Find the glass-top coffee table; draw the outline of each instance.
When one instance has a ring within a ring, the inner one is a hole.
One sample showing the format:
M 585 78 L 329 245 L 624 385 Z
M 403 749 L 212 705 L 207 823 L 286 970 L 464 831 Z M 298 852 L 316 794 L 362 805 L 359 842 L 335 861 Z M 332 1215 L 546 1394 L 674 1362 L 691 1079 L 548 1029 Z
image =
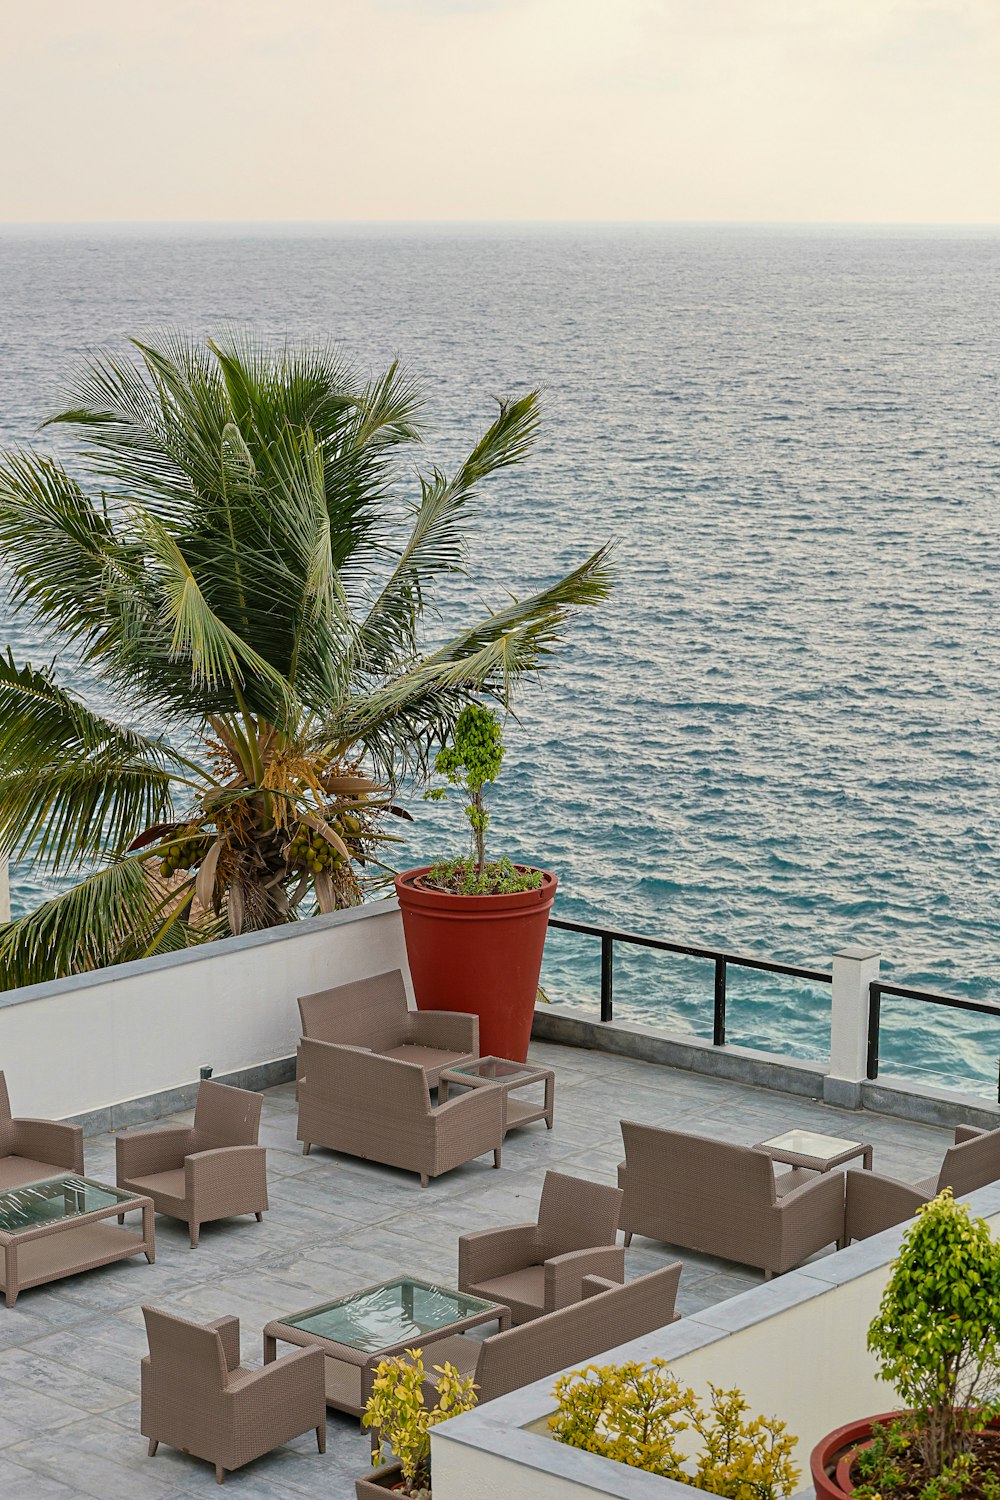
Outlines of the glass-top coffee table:
M 773 1161 L 823 1173 L 858 1157 L 863 1157 L 863 1169 L 872 1170 L 873 1146 L 869 1143 L 853 1141 L 805 1129 L 792 1129 L 782 1134 L 759 1143 L 753 1148 L 769 1155 Z
M 270 1321 L 264 1328 L 264 1363 L 275 1360 L 277 1340 L 306 1347 L 318 1344 L 325 1352 L 327 1404 L 360 1418 L 370 1395 L 374 1369 L 383 1358 L 461 1333 L 469 1328 L 496 1321 L 502 1330 L 510 1326 L 509 1308 L 406 1275 L 390 1281 L 377 1283 L 332 1301 Z
M 155 1258 L 154 1204 L 152 1200 L 72 1173 L 28 1183 L 0 1192 L 0 1274 L 8 1308 L 22 1290 L 143 1253 L 151 1264 Z M 142 1232 L 121 1225 L 125 1214 L 142 1211 Z M 115 1226 L 104 1221 L 117 1218 Z
M 494 1056 L 488 1056 L 441 1071 L 438 1087 L 438 1099 L 441 1104 L 449 1098 L 449 1087 L 460 1085 L 467 1088 L 502 1087 L 505 1093 L 506 1131 L 544 1118 L 548 1130 L 553 1126 L 555 1071 L 528 1062 L 520 1063 Z M 514 1099 L 511 1094 L 534 1085 L 543 1085 L 543 1099 Z

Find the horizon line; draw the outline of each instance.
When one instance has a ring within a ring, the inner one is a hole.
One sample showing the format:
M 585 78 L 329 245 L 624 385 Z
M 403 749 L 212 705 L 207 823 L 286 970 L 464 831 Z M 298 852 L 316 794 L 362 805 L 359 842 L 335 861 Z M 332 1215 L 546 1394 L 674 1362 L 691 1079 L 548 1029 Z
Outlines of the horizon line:
M 692 219 L 574 218 L 546 219 L 518 218 L 387 218 L 298 219 L 200 218 L 0 219 L 0 230 L 18 228 L 183 227 L 304 227 L 327 228 L 356 227 L 578 227 L 696 227 L 942 228 L 1000 229 L 1000 221 L 988 220 L 914 219 L 731 218 Z

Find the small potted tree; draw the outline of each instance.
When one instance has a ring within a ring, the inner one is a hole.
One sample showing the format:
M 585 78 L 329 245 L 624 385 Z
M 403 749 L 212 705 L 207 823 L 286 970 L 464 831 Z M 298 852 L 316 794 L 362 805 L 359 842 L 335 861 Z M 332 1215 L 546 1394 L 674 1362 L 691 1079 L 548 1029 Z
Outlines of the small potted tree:
M 830 1433 L 812 1452 L 812 1477 L 819 1500 L 840 1500 L 847 1494 L 868 1500 L 1000 1500 L 1000 1434 L 993 1430 L 1000 1407 L 1000 1251 L 985 1220 L 972 1218 L 967 1205 L 955 1203 L 949 1188 L 920 1209 L 904 1240 L 867 1340 L 884 1380 L 895 1389 L 905 1409 L 855 1422 Z
M 710 1385 L 707 1403 L 700 1400 L 693 1389 L 682 1387 L 663 1359 L 654 1359 L 647 1364 L 631 1361 L 620 1365 L 594 1366 L 560 1377 L 553 1390 L 559 1408 L 549 1420 L 551 1435 L 558 1441 L 730 1500 L 784 1500 L 793 1493 L 800 1474 L 792 1459 L 795 1441 L 781 1420 L 759 1416 L 748 1418 L 749 1406 L 739 1389 L 726 1390 Z M 690 1440 L 680 1440 L 683 1433 L 691 1433 Z
M 457 718 L 452 743 L 439 750 L 434 769 L 465 794 L 465 812 L 471 828 L 472 846 L 469 855 L 404 871 L 395 880 L 403 921 L 409 965 L 418 1008 L 470 1012 L 480 1016 L 480 1053 L 523 1062 L 527 1054 L 549 914 L 558 884 L 555 874 L 512 863 L 509 859 L 486 860 L 486 836 L 489 820 L 483 790 L 497 780 L 505 751 L 497 713 L 477 705 L 467 705 Z M 426 794 L 435 800 L 447 796 L 447 787 Z
M 355 1481 L 357 1500 L 383 1500 L 388 1491 L 416 1500 L 431 1500 L 430 1459 L 430 1429 L 476 1404 L 475 1385 L 470 1376 L 463 1376 L 449 1363 L 433 1367 L 438 1377 L 435 1402 L 428 1406 L 424 1394 L 425 1370 L 420 1349 L 411 1349 L 402 1357 L 391 1357 L 380 1362 L 375 1370 L 371 1394 L 361 1423 L 377 1431 L 382 1442 L 373 1460 L 375 1469 Z M 382 1444 L 388 1445 L 393 1459 L 386 1461 Z

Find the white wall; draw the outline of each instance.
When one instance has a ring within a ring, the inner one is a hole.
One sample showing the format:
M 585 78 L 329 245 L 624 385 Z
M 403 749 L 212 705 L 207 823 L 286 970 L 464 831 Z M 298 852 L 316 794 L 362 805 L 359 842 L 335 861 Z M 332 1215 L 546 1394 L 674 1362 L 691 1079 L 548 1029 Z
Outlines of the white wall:
M 400 967 L 409 983 L 401 921 L 395 899 L 357 910 L 320 917 L 289 927 L 222 941 L 200 950 L 153 959 L 0 994 L 0 1059 L 16 1114 L 56 1118 L 76 1115 L 195 1082 L 204 1063 L 222 1074 L 293 1055 L 300 1032 L 296 997 L 331 985 Z
M 810 1451 L 823 1436 L 844 1423 L 896 1407 L 893 1391 L 877 1379 L 875 1360 L 866 1349 L 866 1329 L 876 1313 L 902 1230 L 878 1237 L 887 1247 L 879 1263 L 840 1284 L 823 1284 L 815 1295 L 727 1333 L 726 1302 L 589 1362 L 608 1363 L 663 1354 L 680 1380 L 704 1394 L 707 1383 L 743 1390 L 753 1411 L 780 1417 L 798 1441 L 794 1457 L 801 1470 L 800 1484 L 808 1490 Z M 660 1496 L 670 1500 L 696 1493 L 685 1487 L 558 1444 L 546 1437 L 552 1379 L 536 1388 L 543 1393 L 530 1416 L 516 1393 L 440 1428 L 433 1440 L 434 1500 L 506 1500 L 522 1496 L 537 1500 L 580 1500 L 595 1493 L 638 1500 Z M 807 1268 L 745 1294 L 732 1303 L 746 1320 L 756 1297 L 780 1295 L 780 1286 L 810 1276 Z M 984 1216 L 995 1236 L 1000 1235 L 1000 1213 L 996 1212 L 997 1187 L 970 1196 L 973 1210 Z M 670 1341 L 681 1343 L 692 1325 L 714 1326 L 720 1335 L 698 1347 L 672 1355 Z M 878 1244 L 874 1239 L 840 1255 L 868 1255 Z

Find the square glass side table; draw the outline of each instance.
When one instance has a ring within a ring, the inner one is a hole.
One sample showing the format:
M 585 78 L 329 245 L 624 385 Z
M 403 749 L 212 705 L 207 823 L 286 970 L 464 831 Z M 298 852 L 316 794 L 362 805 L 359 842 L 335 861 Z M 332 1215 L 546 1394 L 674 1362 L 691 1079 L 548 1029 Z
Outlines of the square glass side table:
M 24 1184 L 0 1193 L 0 1275 L 8 1307 L 13 1305 L 20 1291 L 141 1253 L 152 1263 L 155 1258 L 154 1209 L 152 1199 L 71 1173 Z M 116 1218 L 121 1225 L 126 1213 L 142 1210 L 142 1231 L 109 1225 L 106 1220 Z
M 873 1146 L 869 1143 L 853 1141 L 805 1129 L 791 1129 L 777 1136 L 756 1144 L 754 1148 L 770 1156 L 773 1161 L 823 1173 L 858 1157 L 863 1158 L 862 1165 L 865 1170 L 872 1170 Z
M 510 1309 L 450 1288 L 406 1276 L 372 1285 L 326 1303 L 270 1321 L 264 1328 L 264 1363 L 275 1360 L 277 1340 L 305 1347 L 319 1345 L 326 1355 L 326 1403 L 360 1418 L 370 1395 L 374 1370 L 381 1360 L 415 1346 L 424 1347 L 485 1323 L 496 1321 L 501 1330 L 510 1327 Z
M 441 1071 L 438 1087 L 438 1103 L 447 1103 L 450 1085 L 469 1088 L 502 1087 L 505 1093 L 506 1131 L 544 1118 L 548 1130 L 553 1128 L 555 1071 L 527 1062 L 521 1063 L 491 1055 Z M 543 1085 L 543 1099 L 514 1099 L 513 1093 L 537 1084 Z

